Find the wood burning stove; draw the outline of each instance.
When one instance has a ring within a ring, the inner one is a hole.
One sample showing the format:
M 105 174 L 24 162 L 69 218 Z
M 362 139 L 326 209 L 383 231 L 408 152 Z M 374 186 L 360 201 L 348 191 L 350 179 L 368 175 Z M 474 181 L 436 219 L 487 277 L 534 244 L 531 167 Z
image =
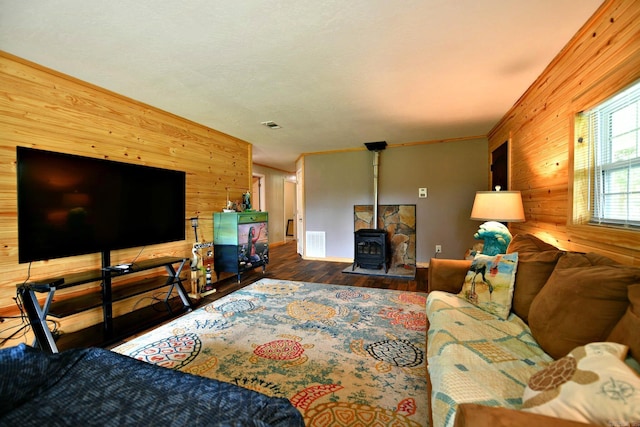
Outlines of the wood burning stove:
M 362 229 L 355 231 L 354 247 L 354 261 L 352 271 L 358 266 L 365 269 L 381 269 L 383 266 L 387 274 L 390 255 L 387 233 L 384 229 L 371 228 L 369 229 Z M 377 142 L 364 143 L 368 150 L 374 152 L 373 163 L 373 189 L 374 197 L 372 223 L 374 228 L 378 220 L 377 210 L 378 208 L 378 164 L 380 151 L 384 150 L 387 145 L 386 141 L 379 141 Z
M 354 240 L 355 244 L 354 250 L 355 256 L 352 272 L 358 266 L 365 269 L 380 269 L 384 267 L 386 273 L 388 269 L 390 254 L 387 233 L 384 229 L 360 229 L 355 232 Z

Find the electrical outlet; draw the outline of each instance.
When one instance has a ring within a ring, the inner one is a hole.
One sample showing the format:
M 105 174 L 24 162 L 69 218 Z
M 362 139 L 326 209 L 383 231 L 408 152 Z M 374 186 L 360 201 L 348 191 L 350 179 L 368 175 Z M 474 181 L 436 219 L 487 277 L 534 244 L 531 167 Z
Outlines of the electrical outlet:
M 419 188 L 419 198 L 427 198 L 427 188 Z
M 435 253 L 441 253 L 442 251 L 442 246 L 440 245 L 436 245 L 435 248 Z

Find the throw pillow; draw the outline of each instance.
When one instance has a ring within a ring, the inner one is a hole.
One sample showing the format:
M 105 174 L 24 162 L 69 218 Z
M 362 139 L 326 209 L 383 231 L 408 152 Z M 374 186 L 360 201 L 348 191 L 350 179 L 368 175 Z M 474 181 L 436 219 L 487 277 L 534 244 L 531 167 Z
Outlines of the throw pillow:
M 518 253 L 511 254 L 500 254 L 492 256 L 481 254 L 476 255 L 465 277 L 462 289 L 458 296 L 468 301 L 482 309 L 503 319 L 507 318 L 511 309 L 518 258 Z
M 552 245 L 545 242 L 531 234 L 515 235 L 507 249 L 507 253 L 518 253 L 518 266 L 516 275 L 512 309 L 515 314 L 528 324 L 528 320 L 529 310 L 532 302 L 547 281 L 554 269 L 559 258 L 564 252 Z
M 562 258 L 558 261 L 559 268 L 582 267 L 602 266 L 613 265 L 621 265 L 621 264 L 605 256 L 592 252 L 587 253 L 573 252 L 566 252 Z
M 550 251 L 555 251 L 559 250 L 558 248 L 545 242 L 531 234 L 525 234 L 521 235 L 519 234 L 514 236 L 509 245 L 506 252 L 509 253 L 535 252 Z
M 556 359 L 564 356 L 574 348 L 593 342 L 605 341 L 628 307 L 627 286 L 640 284 L 640 268 L 616 264 L 611 260 L 596 254 L 586 254 L 568 253 L 561 256 L 553 272 L 547 282 L 534 299 L 530 307 L 528 320 L 531 331 L 538 344 L 550 355 Z
M 533 252 L 518 252 L 518 269 L 515 279 L 515 286 L 513 300 L 513 310 L 525 323 L 529 324 L 529 313 L 532 302 L 546 283 L 554 270 L 558 261 L 564 252 L 557 250 Z
M 628 345 L 631 356 L 640 362 L 640 284 L 634 285 L 628 287 L 628 297 L 630 304 L 623 316 L 613 329 L 607 340 Z
M 523 410 L 529 412 L 598 425 L 629 425 L 640 420 L 640 379 L 622 360 L 627 350 L 626 346 L 620 344 L 603 342 L 590 344 L 576 348 L 565 357 L 554 362 L 531 377 L 524 392 L 523 399 Z

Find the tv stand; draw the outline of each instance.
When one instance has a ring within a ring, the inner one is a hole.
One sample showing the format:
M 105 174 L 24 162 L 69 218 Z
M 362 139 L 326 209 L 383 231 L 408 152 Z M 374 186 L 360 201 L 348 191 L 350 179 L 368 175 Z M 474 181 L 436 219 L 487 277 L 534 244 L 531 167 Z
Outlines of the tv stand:
M 175 288 L 182 304 L 182 311 L 189 311 L 194 308 L 185 290 L 180 275 L 189 258 L 165 257 L 139 261 L 134 263 L 127 269 L 113 268 L 110 264 L 110 257 L 108 253 L 102 252 L 102 269 L 74 273 L 60 277 L 44 279 L 38 282 L 18 285 L 18 291 L 33 330 L 37 346 L 49 353 L 59 352 L 56 340 L 47 324 L 47 316 L 60 318 L 101 306 L 103 315 L 101 343 L 108 343 L 124 337 L 120 328 L 114 327 L 113 310 L 113 303 L 159 288 L 169 287 L 164 301 L 167 305 Z M 54 294 L 59 290 L 97 281 L 101 281 L 101 292 L 64 298 L 54 302 Z M 137 281 L 113 285 L 117 278 L 143 272 L 160 267 L 164 267 L 168 275 L 146 277 Z M 49 294 L 41 307 L 35 292 Z

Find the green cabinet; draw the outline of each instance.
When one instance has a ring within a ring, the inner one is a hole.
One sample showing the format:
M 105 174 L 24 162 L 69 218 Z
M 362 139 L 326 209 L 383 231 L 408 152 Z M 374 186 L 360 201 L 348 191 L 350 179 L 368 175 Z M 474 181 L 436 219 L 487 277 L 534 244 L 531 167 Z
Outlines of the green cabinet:
M 264 274 L 269 260 L 268 235 L 268 212 L 223 212 L 213 214 L 214 242 L 214 269 L 218 278 L 221 272 L 229 272 L 237 274 L 237 280 L 240 282 L 242 272 L 256 268 L 261 266 Z

